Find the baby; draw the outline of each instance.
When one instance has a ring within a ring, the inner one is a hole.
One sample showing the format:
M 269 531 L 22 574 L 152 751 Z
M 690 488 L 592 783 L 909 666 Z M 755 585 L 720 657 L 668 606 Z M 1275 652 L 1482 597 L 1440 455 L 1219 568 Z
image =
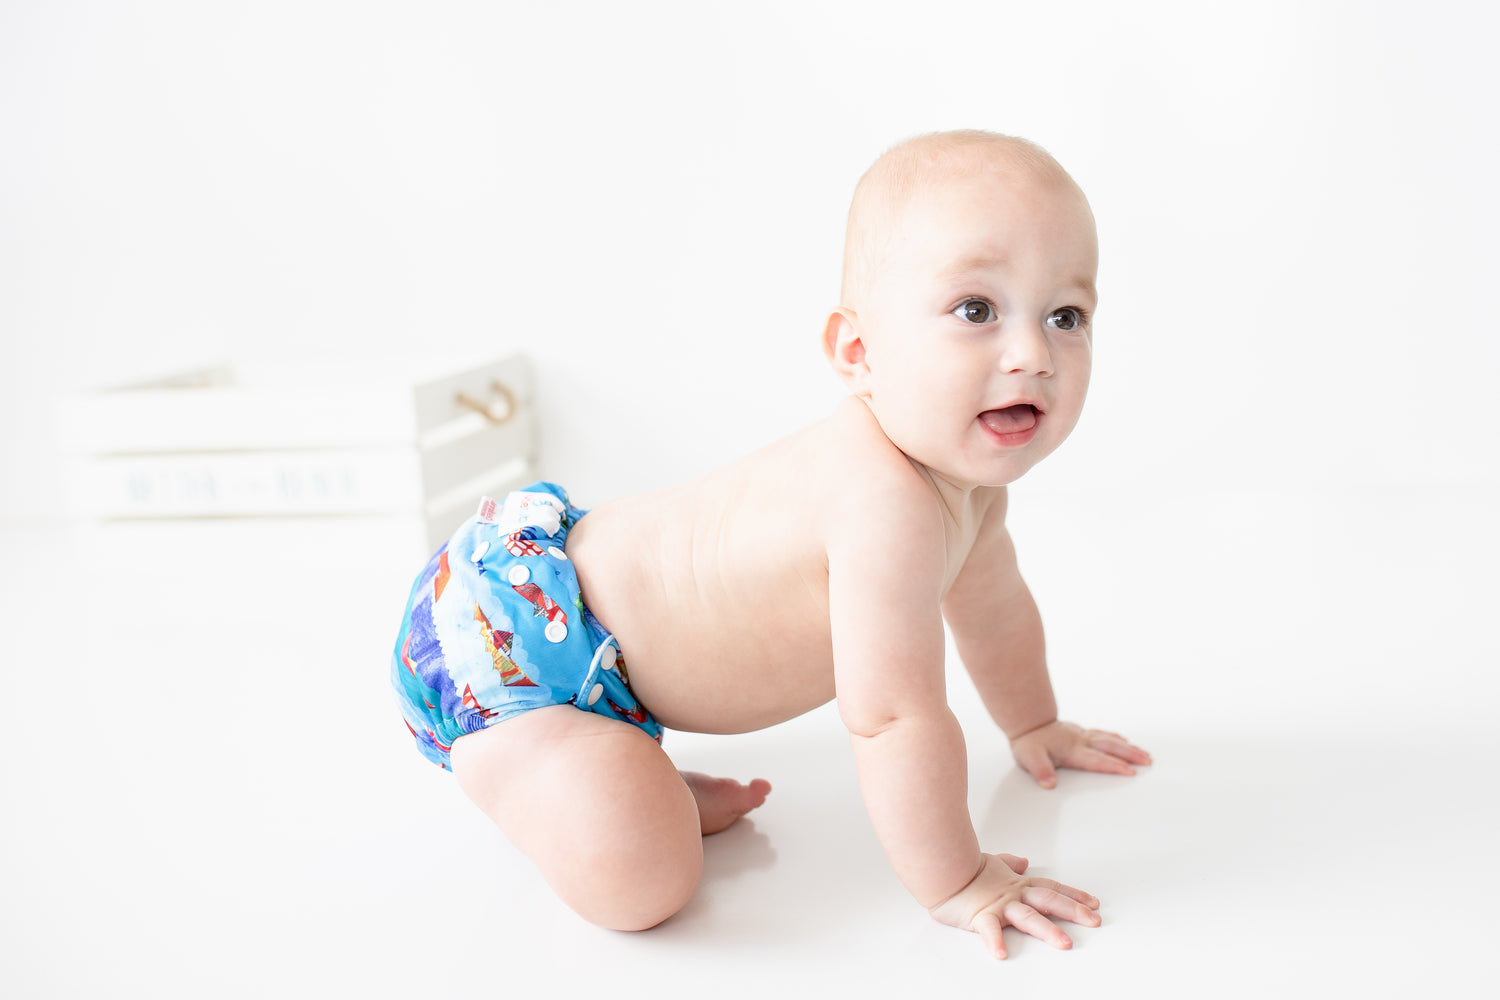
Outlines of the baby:
M 426 757 L 453 771 L 461 788 L 538 867 L 559 896 L 586 920 L 614 929 L 647 929 L 681 909 L 702 873 L 702 840 L 763 803 L 771 786 L 678 772 L 659 746 L 662 729 L 733 734 L 776 725 L 836 698 L 874 830 L 902 884 L 938 921 L 978 933 L 995 957 L 1006 957 L 1001 928 L 1008 924 L 1063 949 L 1072 943 L 1053 919 L 1098 926 L 1097 898 L 1027 871 L 1026 859 L 982 852 L 968 812 L 965 740 L 945 697 L 943 623 L 1018 764 L 1049 789 L 1060 766 L 1129 775 L 1150 756 L 1118 735 L 1059 721 L 1045 662 L 1042 625 L 1005 525 L 1007 487 L 1064 441 L 1080 415 L 1090 376 L 1097 247 L 1092 211 L 1078 186 L 1046 152 L 1022 139 L 964 130 L 918 137 L 885 153 L 860 180 L 849 215 L 841 305 L 829 314 L 821 339 L 826 357 L 850 393 L 825 420 L 692 482 L 580 511 L 549 482 L 482 504 L 417 578 L 398 639 L 391 675 L 408 725 Z M 796 515 L 788 513 L 786 483 L 796 483 Z

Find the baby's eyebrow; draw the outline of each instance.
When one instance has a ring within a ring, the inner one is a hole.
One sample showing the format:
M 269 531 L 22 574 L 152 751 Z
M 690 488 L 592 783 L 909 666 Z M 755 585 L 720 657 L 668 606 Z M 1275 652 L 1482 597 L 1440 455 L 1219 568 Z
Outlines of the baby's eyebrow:
M 954 279 L 978 272 L 988 271 L 1004 267 L 1008 260 L 1006 255 L 983 253 L 968 255 L 957 259 L 939 271 L 937 277 L 942 280 Z
M 945 282 L 965 277 L 969 275 L 1004 268 L 1008 261 L 1007 255 L 995 253 L 980 253 L 965 256 L 957 259 L 937 272 L 937 280 Z M 1065 287 L 1074 288 L 1084 293 L 1092 300 L 1097 300 L 1097 292 L 1094 280 L 1090 276 L 1079 274 L 1065 281 Z
M 1086 276 L 1076 276 L 1068 283 L 1069 287 L 1076 288 L 1085 293 L 1090 300 L 1097 301 L 1098 296 L 1094 281 L 1090 278 Z

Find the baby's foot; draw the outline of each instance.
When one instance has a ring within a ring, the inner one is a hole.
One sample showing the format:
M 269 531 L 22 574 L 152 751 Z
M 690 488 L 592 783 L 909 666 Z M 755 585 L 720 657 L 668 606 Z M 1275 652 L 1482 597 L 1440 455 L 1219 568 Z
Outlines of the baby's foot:
M 771 789 L 770 783 L 762 779 L 756 779 L 747 786 L 731 778 L 714 778 L 698 772 L 680 772 L 696 801 L 700 816 L 701 832 L 705 835 L 719 832 L 731 825 L 743 815 L 761 805 Z

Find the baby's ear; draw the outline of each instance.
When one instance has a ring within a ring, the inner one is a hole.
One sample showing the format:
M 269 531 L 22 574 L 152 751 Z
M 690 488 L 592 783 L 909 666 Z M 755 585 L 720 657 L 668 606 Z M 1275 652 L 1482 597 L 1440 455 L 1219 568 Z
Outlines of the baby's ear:
M 822 340 L 825 356 L 840 379 L 855 395 L 868 395 L 869 370 L 864 342 L 859 331 L 857 314 L 844 307 L 838 307 L 830 313 L 823 332 Z

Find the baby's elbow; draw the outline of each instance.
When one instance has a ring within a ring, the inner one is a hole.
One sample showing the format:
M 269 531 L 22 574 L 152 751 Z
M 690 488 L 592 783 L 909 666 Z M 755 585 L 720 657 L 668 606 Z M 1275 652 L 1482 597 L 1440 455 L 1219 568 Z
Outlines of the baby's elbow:
M 913 726 L 921 726 L 931 719 L 949 714 L 947 704 L 899 707 L 888 705 L 849 706 L 841 702 L 839 707 L 840 719 L 853 738 L 872 739 Z
M 868 711 L 848 711 L 840 706 L 840 719 L 852 737 L 872 739 L 889 731 L 899 725 L 903 717 L 895 712 Z

